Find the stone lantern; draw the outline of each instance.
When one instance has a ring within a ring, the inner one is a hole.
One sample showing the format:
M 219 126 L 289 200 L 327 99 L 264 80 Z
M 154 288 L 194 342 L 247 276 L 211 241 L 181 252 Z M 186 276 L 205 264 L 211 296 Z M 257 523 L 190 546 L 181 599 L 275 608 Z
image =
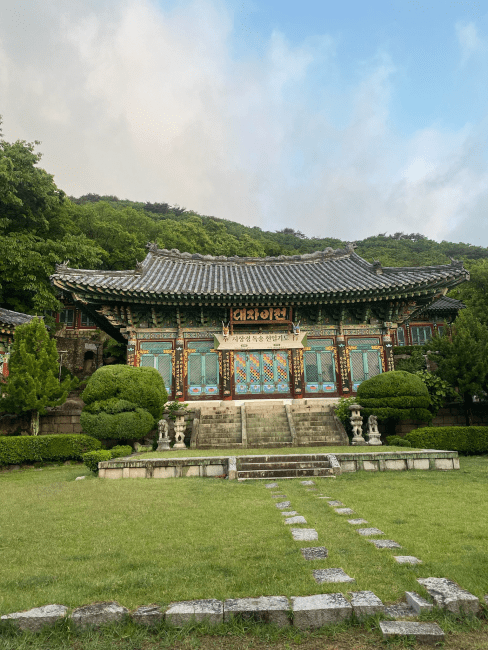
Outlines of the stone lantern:
M 186 446 L 184 442 L 186 423 L 185 425 L 185 421 L 186 409 L 180 409 L 174 412 L 176 418 L 174 425 L 175 435 L 175 443 L 173 447 L 174 450 L 179 449 L 186 449 Z
M 367 444 L 362 434 L 362 425 L 363 419 L 360 413 L 361 406 L 357 404 L 353 404 L 349 406 L 351 413 L 350 421 L 353 429 L 353 436 L 351 444 L 356 446 L 363 445 Z

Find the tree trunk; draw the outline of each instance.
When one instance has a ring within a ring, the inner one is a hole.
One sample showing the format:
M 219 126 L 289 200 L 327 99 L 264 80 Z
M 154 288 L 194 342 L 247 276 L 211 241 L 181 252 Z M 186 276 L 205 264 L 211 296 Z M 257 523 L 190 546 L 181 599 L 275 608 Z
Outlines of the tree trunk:
M 31 413 L 31 435 L 36 436 L 39 434 L 39 412 L 35 410 L 34 409 Z
M 472 408 L 473 400 L 471 394 L 465 392 L 464 397 L 464 404 L 465 416 L 466 426 L 472 426 Z

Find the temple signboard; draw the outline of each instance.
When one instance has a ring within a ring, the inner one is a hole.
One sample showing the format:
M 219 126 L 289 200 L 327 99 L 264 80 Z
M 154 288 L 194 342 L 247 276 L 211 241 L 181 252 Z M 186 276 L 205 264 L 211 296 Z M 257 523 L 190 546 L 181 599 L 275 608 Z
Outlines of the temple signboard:
M 280 322 L 282 323 L 291 321 L 291 308 L 283 307 L 247 307 L 243 308 L 237 308 L 231 309 L 231 323 L 237 324 L 242 323 L 261 323 Z
M 215 349 L 224 350 L 258 350 L 281 349 L 298 349 L 303 348 L 306 344 L 307 334 L 301 333 L 296 335 L 285 333 L 258 333 L 252 334 L 246 333 L 244 334 L 234 334 L 226 336 L 220 334 L 214 335 L 214 345 Z

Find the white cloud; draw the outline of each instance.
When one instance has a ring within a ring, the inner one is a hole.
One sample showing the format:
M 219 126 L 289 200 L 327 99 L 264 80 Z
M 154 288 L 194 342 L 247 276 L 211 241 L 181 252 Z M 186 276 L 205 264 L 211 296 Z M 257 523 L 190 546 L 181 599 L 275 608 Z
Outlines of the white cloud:
M 461 65 L 464 65 L 472 55 L 483 50 L 483 44 L 478 35 L 476 25 L 472 22 L 467 23 L 459 22 L 456 25 L 456 32 L 458 41 L 461 51 Z
M 385 231 L 417 231 L 436 238 L 447 238 L 477 207 L 488 186 L 486 164 L 480 153 L 480 136 L 473 125 L 452 133 L 434 125 L 407 138 L 399 135 L 390 121 L 390 103 L 395 91 L 395 66 L 385 51 L 358 66 L 356 84 L 342 85 L 336 42 L 328 35 L 305 40 L 300 46 L 291 46 L 284 35 L 274 31 L 257 56 L 237 60 L 231 56 L 234 27 L 232 12 L 210 0 L 195 0 L 166 11 L 146 0 L 51 0 L 47 3 L 10 1 L 15 11 L 0 16 L 0 86 L 5 138 L 42 139 L 43 163 L 61 188 L 73 195 L 86 193 L 115 194 L 125 199 L 175 202 L 203 213 L 273 229 L 293 227 L 315 236 L 335 236 L 350 240 Z M 475 30 L 459 27 L 459 41 L 468 52 L 479 46 Z M 320 88 L 314 74 L 320 69 Z

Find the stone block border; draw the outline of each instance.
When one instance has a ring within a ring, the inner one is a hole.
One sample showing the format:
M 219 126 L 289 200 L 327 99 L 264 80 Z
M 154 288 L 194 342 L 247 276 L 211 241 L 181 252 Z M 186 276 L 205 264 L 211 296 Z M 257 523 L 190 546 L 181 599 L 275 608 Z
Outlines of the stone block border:
M 208 457 L 202 456 L 187 458 L 173 458 L 169 457 L 145 459 L 136 458 L 114 459 L 99 463 L 99 477 L 112 479 L 129 478 L 172 478 L 198 476 L 196 477 L 219 477 L 226 476 L 232 480 L 238 479 L 238 464 L 256 456 L 220 456 Z M 458 453 L 454 451 L 423 450 L 394 452 L 384 451 L 331 454 L 314 454 L 314 459 L 321 462 L 325 460 L 329 462 L 336 473 L 344 472 L 369 471 L 446 470 L 459 470 L 459 460 Z M 276 488 L 276 483 L 268 483 L 265 487 Z M 274 456 L 266 456 L 268 462 L 273 462 Z M 282 453 L 279 458 L 284 458 Z

